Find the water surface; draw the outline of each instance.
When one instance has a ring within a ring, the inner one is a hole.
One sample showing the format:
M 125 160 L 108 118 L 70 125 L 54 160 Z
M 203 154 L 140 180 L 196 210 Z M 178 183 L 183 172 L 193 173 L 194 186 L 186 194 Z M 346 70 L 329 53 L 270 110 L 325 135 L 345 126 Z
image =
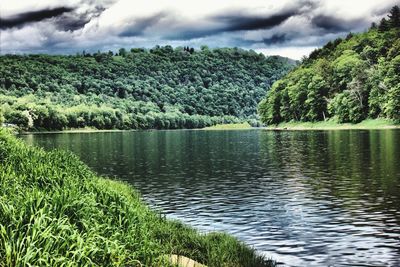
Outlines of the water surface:
M 145 201 L 171 218 L 176 218 L 203 231 L 224 231 L 232 234 L 266 255 L 275 259 L 287 266 L 400 266 L 400 130 L 286 131 L 245 130 L 235 131 L 182 131 L 164 131 L 25 135 L 21 137 L 29 143 L 39 145 L 47 149 L 60 148 L 71 150 L 98 173 L 127 181 L 140 190 Z

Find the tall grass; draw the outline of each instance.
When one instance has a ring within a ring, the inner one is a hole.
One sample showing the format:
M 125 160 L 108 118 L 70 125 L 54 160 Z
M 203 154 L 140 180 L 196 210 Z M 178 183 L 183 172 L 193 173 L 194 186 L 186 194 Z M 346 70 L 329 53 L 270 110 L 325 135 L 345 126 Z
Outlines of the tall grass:
M 170 221 L 149 209 L 140 199 L 138 193 L 127 184 L 99 177 L 95 174 L 72 153 L 61 151 L 46 152 L 41 149 L 28 146 L 0 128 L 0 266 L 170 266 L 165 255 L 176 254 L 186 256 L 209 266 L 274 266 L 273 262 L 256 255 L 255 251 L 227 234 L 202 234 L 176 221 Z

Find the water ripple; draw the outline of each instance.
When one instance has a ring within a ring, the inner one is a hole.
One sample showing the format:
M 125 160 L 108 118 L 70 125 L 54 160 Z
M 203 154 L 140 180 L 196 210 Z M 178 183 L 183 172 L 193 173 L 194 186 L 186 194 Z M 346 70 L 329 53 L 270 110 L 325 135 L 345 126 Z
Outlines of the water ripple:
M 168 217 L 181 220 L 203 231 L 224 231 L 234 235 L 267 256 L 276 259 L 285 266 L 400 266 L 400 145 L 400 130 L 370 131 L 272 132 L 252 130 L 246 131 L 209 132 L 205 131 L 175 131 L 42 135 L 22 136 L 28 142 L 38 144 L 47 148 L 60 147 L 72 150 L 99 173 L 128 181 L 139 189 L 145 201 Z

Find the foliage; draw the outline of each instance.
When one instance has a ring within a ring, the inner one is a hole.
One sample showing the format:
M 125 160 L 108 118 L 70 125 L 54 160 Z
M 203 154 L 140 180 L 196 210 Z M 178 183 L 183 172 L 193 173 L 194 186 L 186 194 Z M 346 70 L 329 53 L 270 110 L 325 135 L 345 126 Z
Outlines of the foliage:
M 30 147 L 13 137 L 0 128 L 0 266 L 168 266 L 164 255 L 176 254 L 183 255 L 210 266 L 273 266 L 274 263 L 259 256 L 254 251 L 232 237 L 225 234 L 201 234 L 179 222 L 167 220 L 162 216 L 152 211 L 140 200 L 140 196 L 127 184 L 98 177 L 73 154 L 61 151 L 46 152 L 41 149 Z
M 33 55 L 6 55 L 0 57 L 0 104 L 4 109 L 7 122 L 19 124 L 22 128 L 49 129 L 61 129 L 67 127 L 81 127 L 90 126 L 102 129 L 118 128 L 123 129 L 140 129 L 155 128 L 164 129 L 187 128 L 198 128 L 219 123 L 227 123 L 257 119 L 256 110 L 257 104 L 269 89 L 271 84 L 292 68 L 294 62 L 277 56 L 266 57 L 251 50 L 247 51 L 236 48 L 209 49 L 205 47 L 198 51 L 188 47 L 178 48 L 156 46 L 150 50 L 134 48 L 129 51 L 122 48 L 116 56 L 111 52 L 90 54 L 85 52 L 81 55 L 69 56 Z M 34 121 L 32 126 L 28 120 Z
M 274 83 L 266 98 L 259 103 L 259 113 L 263 122 L 267 124 L 275 124 L 292 121 L 313 122 L 334 118 L 341 123 L 347 122 L 356 123 L 368 118 L 385 118 L 400 122 L 400 28 L 399 24 L 400 16 L 399 7 L 395 6 L 391 9 L 388 19 L 383 19 L 379 26 L 374 25 L 366 32 L 358 34 L 349 34 L 344 40 L 338 39 L 311 53 L 309 57 L 304 59 L 301 65 L 289 73 L 282 79 Z
M 0 127 L 4 121 L 4 117 L 2 109 L 0 107 Z

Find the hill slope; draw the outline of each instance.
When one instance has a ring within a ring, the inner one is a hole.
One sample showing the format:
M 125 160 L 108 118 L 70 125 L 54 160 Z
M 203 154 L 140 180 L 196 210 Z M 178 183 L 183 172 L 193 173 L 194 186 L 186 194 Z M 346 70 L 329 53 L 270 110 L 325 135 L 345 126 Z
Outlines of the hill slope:
M 9 55 L 0 56 L 0 101 L 6 121 L 18 124 L 26 128 L 35 128 L 58 129 L 65 127 L 78 127 L 93 126 L 99 128 L 195 128 L 223 122 L 231 122 L 246 119 L 256 118 L 256 106 L 273 83 L 293 67 L 294 61 L 279 57 L 266 57 L 261 54 L 236 48 L 210 49 L 205 47 L 198 51 L 187 48 L 157 47 L 150 50 L 133 49 L 129 52 L 122 48 L 116 56 L 112 52 L 66 56 L 34 55 L 21 56 Z
M 391 11 L 388 20 L 383 18 L 379 25 L 374 25 L 366 32 L 358 34 L 350 34 L 344 39 L 338 39 L 327 44 L 322 48 L 315 51 L 296 68 L 283 78 L 275 83 L 259 106 L 259 113 L 263 122 L 267 124 L 274 124 L 292 121 L 319 121 L 329 118 L 333 118 L 340 122 L 359 122 L 367 118 L 385 118 L 400 121 L 400 113 L 400 9 L 396 6 Z

